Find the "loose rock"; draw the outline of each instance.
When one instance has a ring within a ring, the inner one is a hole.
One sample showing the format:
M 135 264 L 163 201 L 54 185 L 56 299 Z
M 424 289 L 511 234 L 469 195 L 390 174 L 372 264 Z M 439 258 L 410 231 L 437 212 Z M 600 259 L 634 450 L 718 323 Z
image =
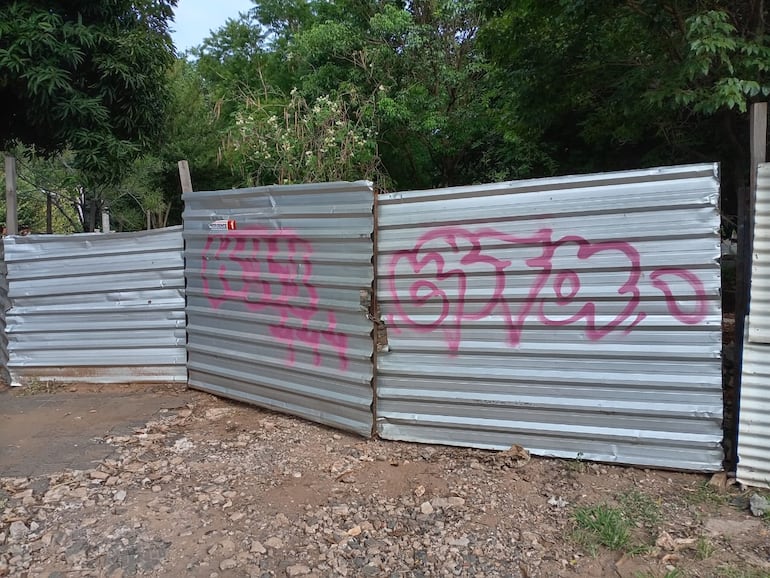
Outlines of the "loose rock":
M 271 537 L 265 541 L 265 546 L 275 549 L 282 549 L 283 547 L 283 543 L 280 538 L 275 537 Z
M 9 533 L 10 539 L 13 541 L 19 541 L 24 540 L 29 533 L 29 528 L 21 521 L 15 521 L 10 524 Z
M 750 498 L 750 509 L 753 516 L 761 517 L 770 512 L 770 503 L 765 497 L 755 493 Z

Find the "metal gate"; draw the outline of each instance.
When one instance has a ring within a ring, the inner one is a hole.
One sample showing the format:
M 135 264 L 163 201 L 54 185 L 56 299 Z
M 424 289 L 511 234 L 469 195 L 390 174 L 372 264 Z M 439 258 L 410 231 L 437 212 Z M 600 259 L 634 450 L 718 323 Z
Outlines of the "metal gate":
M 370 436 L 373 428 L 372 405 L 372 322 L 368 314 L 373 280 L 373 190 L 370 182 L 267 187 L 185 194 L 184 232 L 186 251 L 189 386 Z

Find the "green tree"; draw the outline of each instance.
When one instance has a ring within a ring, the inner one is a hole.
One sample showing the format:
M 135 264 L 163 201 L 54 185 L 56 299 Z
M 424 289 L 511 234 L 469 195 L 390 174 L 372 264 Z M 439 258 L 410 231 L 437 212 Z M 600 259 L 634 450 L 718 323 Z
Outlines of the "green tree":
M 41 156 L 32 148 L 17 147 L 10 152 L 17 158 L 18 188 L 18 221 L 36 233 L 44 233 L 46 229 L 46 197 L 50 196 L 52 204 L 52 228 L 54 233 L 73 233 L 86 231 L 88 222 L 95 222 L 101 225 L 101 211 L 106 209 L 111 215 L 111 229 L 121 231 L 132 231 L 146 228 L 148 219 L 152 228 L 167 226 L 172 206 L 163 189 L 163 179 L 166 163 L 160 158 L 150 154 L 135 158 L 124 172 L 120 182 L 100 185 L 88 191 L 83 184 L 86 180 L 82 171 L 73 165 L 74 155 L 70 150 L 54 156 Z M 99 210 L 95 215 L 89 213 Z
M 175 58 L 168 27 L 177 0 L 113 0 L 109 1 L 73 0 L 66 2 L 50 0 L 15 0 L 0 5 L 0 146 L 6 148 L 16 143 L 34 145 L 38 153 L 51 155 L 68 149 L 74 152 L 74 162 L 83 172 L 88 191 L 118 181 L 133 159 L 159 140 L 163 126 L 164 108 L 168 98 L 167 71 Z M 101 198 L 95 197 L 91 201 L 99 205 Z M 86 223 L 87 231 L 94 223 Z
M 228 19 L 224 25 L 215 31 L 198 46 L 189 52 L 189 56 L 194 59 L 197 72 L 215 99 L 219 100 L 261 87 L 264 82 L 263 70 L 267 56 L 263 46 L 265 36 L 260 25 L 250 13 L 240 14 L 237 19 Z
M 234 113 L 222 114 L 223 99 L 227 97 L 229 109 L 235 110 L 235 97 L 202 77 L 195 62 L 179 59 L 169 73 L 168 82 L 171 95 L 163 131 L 165 138 L 161 146 L 152 154 L 162 161 L 162 168 L 155 186 L 163 191 L 164 203 L 169 207 L 168 224 L 181 224 L 183 205 L 181 197 L 177 162 L 183 159 L 189 161 L 194 185 L 197 190 L 213 190 L 233 188 L 242 184 L 241 176 L 233 174 L 229 164 L 224 161 L 222 144 L 234 122 Z
M 493 112 L 489 106 L 488 63 L 476 47 L 476 36 L 482 17 L 473 0 L 425 0 L 408 3 L 394 0 L 339 0 L 335 2 L 283 1 L 260 3 L 254 14 L 269 33 L 272 69 L 282 71 L 269 76 L 269 80 L 277 79 L 277 88 L 286 92 L 295 87 L 308 100 L 352 92 L 375 95 L 375 124 L 384 165 L 395 185 L 401 187 L 426 187 L 458 184 L 515 175 L 515 167 L 501 167 L 495 160 L 501 140 L 492 131 Z
M 750 101 L 765 97 L 770 91 L 770 44 L 764 27 L 769 13 L 762 0 L 511 0 L 487 0 L 483 3 L 490 17 L 480 34 L 487 54 L 497 66 L 498 83 L 509 88 L 507 95 L 501 91 L 499 130 L 510 144 L 532 159 L 533 174 L 620 169 L 650 165 L 717 160 L 723 161 L 723 189 L 729 212 L 736 188 L 747 178 L 748 158 L 745 112 Z
M 20 227 L 28 227 L 34 233 L 45 233 L 47 229 L 46 216 L 47 196 L 51 199 L 52 233 L 71 233 L 82 232 L 82 189 L 79 178 L 79 171 L 72 166 L 73 155 L 68 151 L 49 158 L 38 155 L 30 148 L 16 147 L 9 152 L 15 156 L 17 164 L 17 216 Z M 5 197 L 0 202 L 5 213 Z

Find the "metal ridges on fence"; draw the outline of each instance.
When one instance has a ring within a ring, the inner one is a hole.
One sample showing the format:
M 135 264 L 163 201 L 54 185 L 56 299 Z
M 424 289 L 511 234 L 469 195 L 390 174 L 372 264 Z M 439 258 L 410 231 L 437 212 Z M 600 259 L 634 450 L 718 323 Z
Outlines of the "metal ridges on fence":
M 760 164 L 757 174 L 757 192 L 756 196 L 751 284 L 751 301 L 748 338 L 753 343 L 770 344 L 770 164 Z
M 4 256 L 4 248 L 3 243 L 0 239 L 0 362 L 2 366 L 0 370 L 0 381 L 6 384 L 10 384 L 10 376 L 8 372 L 8 341 L 5 329 L 6 325 L 6 313 L 9 308 L 8 295 L 7 272 Z
M 185 218 L 189 386 L 281 411 L 368 436 L 372 430 L 373 324 L 368 315 L 373 273 L 373 189 L 368 182 L 263 187 L 239 190 L 185 193 Z
M 740 482 L 748 485 L 770 487 L 770 345 L 753 343 L 746 339 L 744 344 L 742 377 L 740 403 L 740 420 L 738 440 L 738 456 L 737 477 Z
M 381 195 L 379 199 L 378 298 L 390 350 L 378 354 L 377 429 L 384 438 L 500 449 L 517 443 L 540 455 L 708 471 L 722 468 L 722 413 L 720 255 L 717 166 L 709 164 Z
M 186 377 L 183 257 L 181 226 L 168 229 L 136 233 L 18 236 L 4 238 L 10 308 L 6 316 L 10 373 L 14 385 L 40 381 L 115 383 L 184 381 Z
M 770 487 L 770 164 L 760 164 L 758 172 L 754 232 L 750 311 L 748 323 L 747 338 L 744 342 L 740 404 L 740 418 L 738 442 L 738 458 L 737 477 L 742 483 L 760 486 Z

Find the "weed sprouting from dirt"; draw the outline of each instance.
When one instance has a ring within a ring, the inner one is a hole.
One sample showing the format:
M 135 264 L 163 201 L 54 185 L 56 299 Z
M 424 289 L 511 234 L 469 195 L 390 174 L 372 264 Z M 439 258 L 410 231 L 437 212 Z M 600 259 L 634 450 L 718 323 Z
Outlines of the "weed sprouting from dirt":
M 629 543 L 631 526 L 628 519 L 620 509 L 604 505 L 597 505 L 577 508 L 573 515 L 575 521 L 579 528 L 589 533 L 587 537 L 592 534 L 595 540 L 600 544 L 614 550 L 624 549 Z
M 624 515 L 634 523 L 640 523 L 649 528 L 656 526 L 661 521 L 660 505 L 649 496 L 637 490 L 631 490 L 619 496 L 618 501 L 622 508 Z
M 666 572 L 665 574 L 661 575 L 657 575 L 650 572 L 639 572 L 634 574 L 634 578 L 684 578 L 685 574 L 680 570 L 675 568 Z
M 581 474 L 585 473 L 587 470 L 587 465 L 584 459 L 582 452 L 578 452 L 575 459 L 567 461 L 567 466 L 568 470 L 574 473 Z
M 662 518 L 659 504 L 646 493 L 633 489 L 618 495 L 617 506 L 602 504 L 577 508 L 572 515 L 577 528 L 572 539 L 587 549 L 592 545 L 595 551 L 600 544 L 613 550 L 621 550 L 632 556 L 645 555 L 654 547 L 650 540 L 649 531 L 656 527 Z M 640 532 L 637 528 L 645 528 L 648 532 L 647 536 L 639 536 Z
M 717 489 L 709 484 L 708 481 L 700 481 L 691 488 L 686 488 L 686 492 L 685 496 L 688 502 L 694 505 L 708 505 L 717 506 L 726 504 L 728 501 L 728 495 L 722 493 Z
M 696 552 L 698 559 L 705 560 L 711 557 L 715 550 L 714 546 L 713 546 L 708 538 L 704 536 L 700 536 L 696 543 Z
M 724 565 L 717 568 L 715 576 L 722 578 L 770 578 L 770 572 L 752 569 L 738 568 L 731 566 Z
M 63 387 L 61 384 L 51 381 L 47 381 L 31 380 L 30 382 L 19 388 L 17 395 L 22 396 L 29 396 L 43 394 L 50 394 L 54 393 Z

